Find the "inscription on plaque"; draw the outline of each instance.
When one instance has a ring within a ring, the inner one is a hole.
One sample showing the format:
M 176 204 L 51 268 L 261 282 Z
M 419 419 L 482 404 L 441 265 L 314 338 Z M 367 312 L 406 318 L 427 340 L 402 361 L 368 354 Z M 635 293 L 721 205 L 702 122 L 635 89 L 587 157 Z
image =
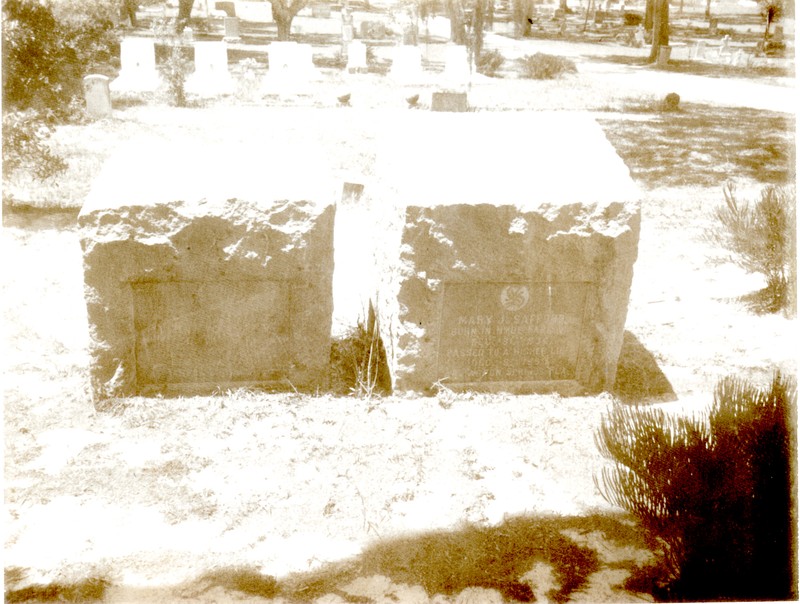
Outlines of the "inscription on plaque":
M 525 382 L 575 380 L 579 360 L 584 315 L 590 284 L 584 282 L 534 283 L 448 283 L 444 284 L 442 317 L 438 357 L 438 374 L 452 383 L 487 382 Z
M 132 283 L 136 338 L 136 358 L 137 380 L 140 386 L 249 382 L 265 382 L 281 378 L 290 365 L 291 355 L 288 349 L 290 338 L 290 285 L 284 281 L 246 281 L 214 282 L 177 281 L 173 282 L 142 282 Z

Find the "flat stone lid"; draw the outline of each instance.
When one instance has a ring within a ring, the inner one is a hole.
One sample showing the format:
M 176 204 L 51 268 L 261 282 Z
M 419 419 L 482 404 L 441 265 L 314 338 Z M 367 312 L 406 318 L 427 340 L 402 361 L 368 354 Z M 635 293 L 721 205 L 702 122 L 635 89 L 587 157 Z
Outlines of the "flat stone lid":
M 150 206 L 165 203 L 183 202 L 181 211 L 191 213 L 194 207 L 199 215 L 213 212 L 215 207 L 224 207 L 230 199 L 247 201 L 268 208 L 276 201 L 305 201 L 324 206 L 334 203 L 340 194 L 327 161 L 315 149 L 266 140 L 254 151 L 252 145 L 238 145 L 232 142 L 221 145 L 210 145 L 188 140 L 169 140 L 153 136 L 142 136 L 128 142 L 109 158 L 95 180 L 81 210 L 83 216 L 99 210 L 111 210 L 128 206 Z
M 591 115 L 579 112 L 502 112 L 434 113 L 415 111 L 398 116 L 387 128 L 387 134 L 379 155 L 379 176 L 401 204 L 422 206 L 487 203 L 516 205 L 524 210 L 549 205 L 638 201 L 641 195 L 626 166 Z

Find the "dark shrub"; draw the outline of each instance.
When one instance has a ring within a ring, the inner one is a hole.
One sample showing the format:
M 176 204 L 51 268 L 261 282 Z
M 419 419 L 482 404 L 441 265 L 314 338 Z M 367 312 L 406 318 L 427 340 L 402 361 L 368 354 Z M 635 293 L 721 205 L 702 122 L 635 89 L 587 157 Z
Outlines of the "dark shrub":
M 52 126 L 35 111 L 30 110 L 25 112 L 10 111 L 3 114 L 2 127 L 3 168 L 4 177 L 9 177 L 19 170 L 26 169 L 36 178 L 42 180 L 58 174 L 66 170 L 67 165 L 63 158 L 54 153 L 46 143 L 52 131 Z
M 491 77 L 495 77 L 505 60 L 501 53 L 498 50 L 495 49 L 481 52 L 478 59 L 476 68 L 479 73 Z
M 31 0 L 3 0 L 3 102 L 6 109 L 33 109 L 50 112 L 57 117 L 68 117 L 71 98 L 81 95 L 81 79 L 88 68 L 100 62 L 110 62 L 110 50 L 114 42 L 113 24 L 98 7 L 104 3 L 75 3 L 63 7 L 56 15 L 49 4 Z
M 522 77 L 529 79 L 554 79 L 565 73 L 576 73 L 577 69 L 575 63 L 569 59 L 541 53 L 537 53 L 533 55 L 528 55 L 519 60 L 521 65 Z
M 616 406 L 603 421 L 595 439 L 602 454 L 613 462 L 613 468 L 603 472 L 600 489 L 606 499 L 635 515 L 664 554 L 656 567 L 661 575 L 651 581 L 657 598 L 700 601 L 726 599 L 784 600 L 797 596 L 793 573 L 793 509 L 791 479 L 793 468 L 793 424 L 796 395 L 796 382 L 776 374 L 770 388 L 763 391 L 733 376 L 719 382 L 708 421 L 666 415 L 663 411 L 638 407 Z

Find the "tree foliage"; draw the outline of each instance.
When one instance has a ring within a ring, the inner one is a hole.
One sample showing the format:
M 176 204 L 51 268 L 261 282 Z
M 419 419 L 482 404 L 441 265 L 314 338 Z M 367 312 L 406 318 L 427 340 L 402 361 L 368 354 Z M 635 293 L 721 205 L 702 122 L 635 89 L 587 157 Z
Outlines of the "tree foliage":
M 33 109 L 60 117 L 65 116 L 72 98 L 81 94 L 81 78 L 94 61 L 107 60 L 110 56 L 110 49 L 115 40 L 107 2 L 80 3 L 64 0 L 56 5 L 34 0 L 3 0 L 3 102 L 6 109 L 26 110 Z

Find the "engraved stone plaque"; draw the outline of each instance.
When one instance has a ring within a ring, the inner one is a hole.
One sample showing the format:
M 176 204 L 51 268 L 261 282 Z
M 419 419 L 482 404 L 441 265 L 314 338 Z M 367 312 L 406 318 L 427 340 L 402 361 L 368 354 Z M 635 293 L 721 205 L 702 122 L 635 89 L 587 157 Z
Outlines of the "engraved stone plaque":
M 584 329 L 584 320 L 590 282 L 530 282 L 526 283 L 445 283 L 438 355 L 438 373 L 446 383 L 522 382 L 545 382 L 575 380 L 577 367 L 581 359 L 581 340 Z
M 278 380 L 285 375 L 293 357 L 288 349 L 290 337 L 290 286 L 287 282 L 252 280 L 208 282 L 187 281 L 132 283 L 136 345 L 136 371 L 139 387 L 179 387 L 183 385 L 261 383 Z

